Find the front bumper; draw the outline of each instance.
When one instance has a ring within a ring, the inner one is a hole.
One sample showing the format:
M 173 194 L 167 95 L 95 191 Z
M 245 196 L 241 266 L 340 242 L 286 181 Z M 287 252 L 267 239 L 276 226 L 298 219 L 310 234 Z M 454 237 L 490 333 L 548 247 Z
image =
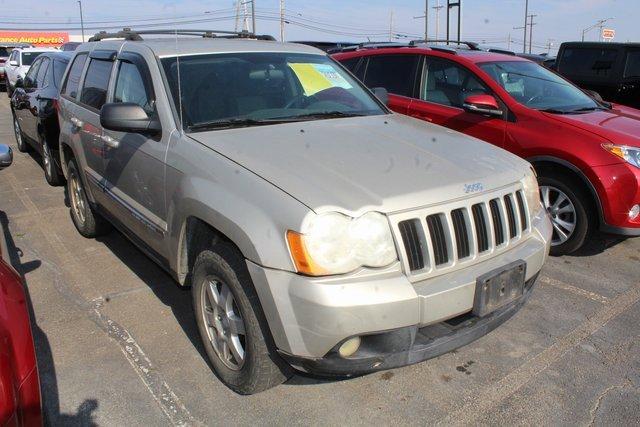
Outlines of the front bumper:
M 627 214 L 633 206 L 640 203 L 640 169 L 625 163 L 604 166 L 594 167 L 593 170 L 597 179 L 596 184 L 602 207 L 601 232 L 625 236 L 640 236 L 640 217 L 632 221 Z
M 506 320 L 521 307 L 526 298 L 474 322 L 471 317 L 455 327 L 455 338 L 446 333 L 433 342 L 426 342 L 421 337 L 426 333 L 444 327 L 448 319 L 460 320 L 473 309 L 476 280 L 484 274 L 519 260 L 526 262 L 526 281 L 531 285 L 548 257 L 552 228 L 546 215 L 542 213 L 532 220 L 532 232 L 509 250 L 477 264 L 415 283 L 410 282 L 398 264 L 382 271 L 363 270 L 353 275 L 325 278 L 311 278 L 283 271 L 266 269 L 250 262 L 247 264 L 276 345 L 283 356 L 294 366 L 318 373 L 341 375 L 405 365 L 429 358 L 470 342 L 487 333 Z M 379 337 L 378 353 L 363 355 L 361 362 L 342 359 L 343 364 L 336 368 L 332 355 L 337 345 L 354 336 L 370 336 Z
M 299 370 L 325 376 L 345 376 L 358 375 L 410 365 L 436 357 L 473 342 L 492 331 L 512 317 L 525 303 L 531 294 L 537 275 L 526 283 L 524 297 L 482 318 L 471 315 L 465 315 L 443 322 L 420 328 L 413 326 L 378 334 L 363 337 L 361 348 L 353 357 L 341 358 L 336 351 L 330 352 L 326 357 L 320 358 L 297 357 L 280 350 L 280 355 L 291 365 Z

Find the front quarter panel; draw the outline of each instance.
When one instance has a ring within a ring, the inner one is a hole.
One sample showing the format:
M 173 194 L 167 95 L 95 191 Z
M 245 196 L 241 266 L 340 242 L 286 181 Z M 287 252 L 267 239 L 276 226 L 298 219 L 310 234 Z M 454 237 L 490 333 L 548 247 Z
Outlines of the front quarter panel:
M 299 230 L 305 217 L 311 213 L 310 209 L 289 195 L 243 167 L 187 136 L 176 132 L 170 143 L 167 161 L 167 181 L 168 219 L 170 230 L 171 269 L 177 273 L 181 239 L 186 222 L 190 217 L 198 218 L 219 231 L 236 244 L 246 258 L 256 264 L 270 268 L 295 271 L 285 238 L 287 230 Z

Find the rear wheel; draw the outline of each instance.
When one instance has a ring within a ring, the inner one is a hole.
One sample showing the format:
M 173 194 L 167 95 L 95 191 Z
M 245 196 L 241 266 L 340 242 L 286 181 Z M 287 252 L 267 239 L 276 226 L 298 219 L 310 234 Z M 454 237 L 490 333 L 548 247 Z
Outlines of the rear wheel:
M 81 235 L 88 238 L 94 238 L 106 234 L 110 229 L 110 224 L 94 211 L 87 198 L 86 194 L 75 160 L 71 159 L 68 164 L 68 175 L 67 188 L 70 205 L 70 211 L 73 223 Z
M 43 165 L 45 176 L 46 181 L 52 186 L 56 186 L 60 185 L 62 181 L 62 177 L 59 171 L 50 147 L 45 139 L 42 144 L 42 151 Z
M 254 394 L 279 385 L 287 379 L 290 371 L 276 353 L 275 346 L 271 343 L 269 329 L 242 255 L 229 243 L 219 242 L 210 249 L 202 251 L 197 257 L 193 270 L 193 302 L 198 328 L 210 361 L 217 376 L 230 388 L 240 394 Z
M 26 142 L 18 120 L 16 116 L 14 114 L 13 118 L 14 124 L 14 130 L 16 141 L 17 147 L 20 152 L 28 152 L 30 148 Z
M 542 203 L 549 214 L 553 225 L 553 234 L 551 248 L 551 254 L 555 256 L 570 254 L 582 247 L 593 228 L 594 218 L 594 213 L 589 202 L 589 198 L 579 182 L 572 178 L 563 174 L 550 174 L 540 176 L 539 180 Z

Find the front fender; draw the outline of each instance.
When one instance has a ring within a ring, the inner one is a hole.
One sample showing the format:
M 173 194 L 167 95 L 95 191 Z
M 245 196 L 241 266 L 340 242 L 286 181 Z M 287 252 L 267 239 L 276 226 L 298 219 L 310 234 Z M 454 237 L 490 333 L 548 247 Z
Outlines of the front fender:
M 258 176 L 215 152 L 193 141 L 182 140 L 174 147 L 189 150 L 188 157 L 170 155 L 168 163 L 172 166 L 167 170 L 169 244 L 170 262 L 172 271 L 179 271 L 180 250 L 186 222 L 190 218 L 197 218 L 223 234 L 237 246 L 245 258 L 258 265 L 279 270 L 295 271 L 286 242 L 286 230 L 300 230 L 305 217 L 311 213 L 310 209 L 289 195 Z

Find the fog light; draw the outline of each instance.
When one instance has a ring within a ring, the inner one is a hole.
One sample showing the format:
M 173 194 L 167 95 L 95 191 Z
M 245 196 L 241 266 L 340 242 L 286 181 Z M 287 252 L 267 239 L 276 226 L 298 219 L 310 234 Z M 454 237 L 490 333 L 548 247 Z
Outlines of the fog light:
M 361 341 L 360 337 L 355 337 L 346 341 L 340 346 L 339 351 L 339 355 L 344 358 L 348 358 L 357 352 L 360 347 Z
M 640 205 L 634 205 L 629 212 L 629 218 L 632 220 L 634 220 L 640 217 Z

